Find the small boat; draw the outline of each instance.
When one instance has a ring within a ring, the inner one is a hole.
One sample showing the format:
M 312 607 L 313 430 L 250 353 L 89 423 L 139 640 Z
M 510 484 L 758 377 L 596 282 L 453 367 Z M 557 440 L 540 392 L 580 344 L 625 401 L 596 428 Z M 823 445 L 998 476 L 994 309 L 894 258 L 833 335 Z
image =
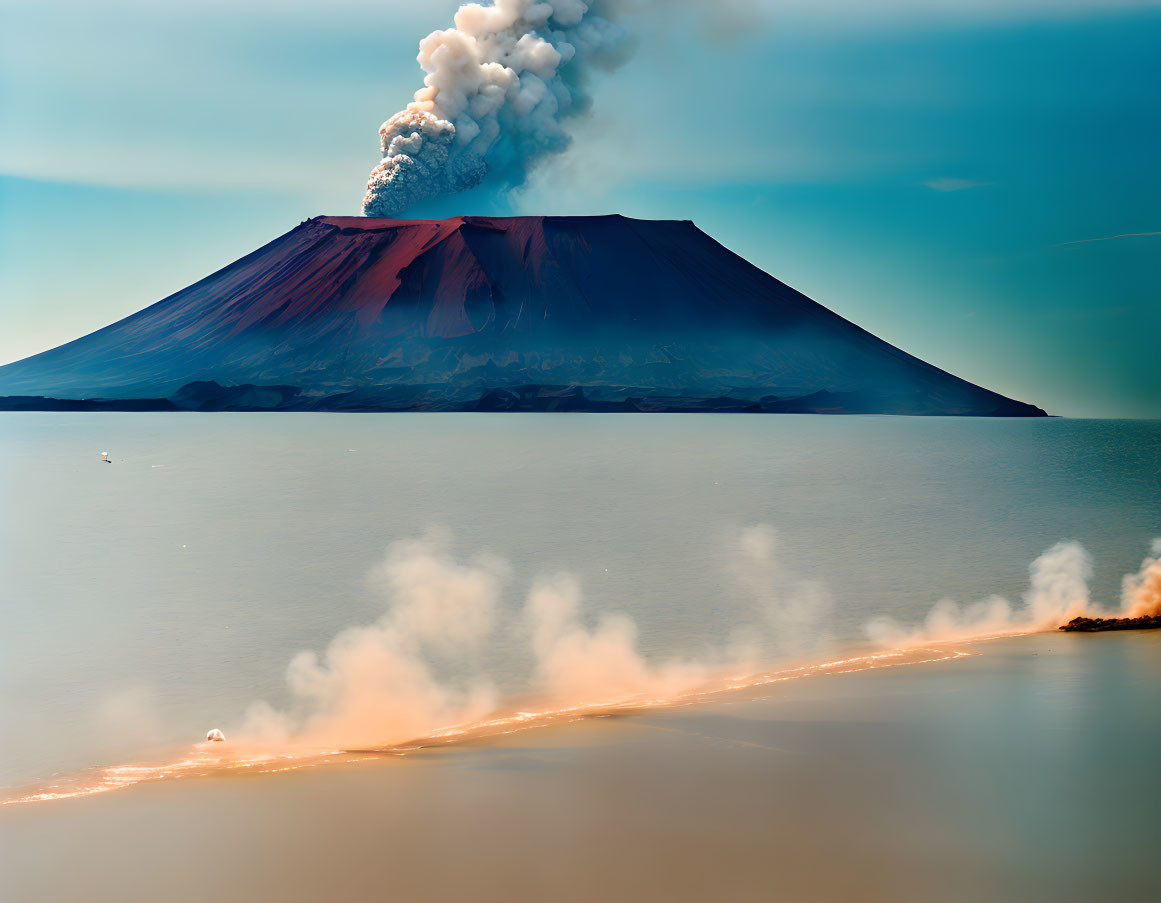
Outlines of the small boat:
M 109 464 L 113 463 L 109 457 L 109 453 L 106 451 L 104 451 L 99 454 L 101 454 L 101 458 L 104 463 L 109 463 Z

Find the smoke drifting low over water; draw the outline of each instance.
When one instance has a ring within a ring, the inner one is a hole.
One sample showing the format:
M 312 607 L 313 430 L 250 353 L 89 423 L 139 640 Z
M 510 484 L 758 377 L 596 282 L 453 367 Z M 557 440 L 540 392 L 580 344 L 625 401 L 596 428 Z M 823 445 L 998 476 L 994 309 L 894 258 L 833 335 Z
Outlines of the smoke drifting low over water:
M 1139 568 L 1161 521 L 1161 424 L 892 418 L 397 415 L 392 417 L 0 414 L 0 441 L 7 464 L 0 488 L 0 541 L 0 787 L 19 787 L 100 764 L 176 762 L 211 728 L 222 728 L 229 741 L 201 751 L 216 757 L 266 743 L 326 750 L 388 746 L 505 711 L 526 712 L 697 689 L 697 683 L 846 658 L 912 641 L 941 648 L 944 637 L 1031 630 L 1029 596 L 1119 609 L 1123 575 L 1133 604 L 1148 598 L 1155 570 Z M 981 626 L 967 609 L 1002 595 L 1011 614 Z M 1047 555 L 1039 577 L 1030 578 L 1028 565 L 1063 539 L 1076 539 L 1088 552 Z M 896 623 L 873 644 L 866 625 L 886 615 Z M 966 606 L 955 619 L 941 603 L 942 595 Z M 429 524 L 447 524 L 452 534 L 429 533 Z
M 777 647 L 780 659 L 821 661 L 833 645 L 822 630 L 832 597 L 823 583 L 798 580 L 783 567 L 777 555 L 777 532 L 768 524 L 742 530 L 733 566 L 740 586 L 753 595 L 755 620 L 736 626 L 730 645 L 707 649 L 699 655 L 656 660 L 641 653 L 635 619 L 623 612 L 585 612 L 580 582 L 568 573 L 535 579 L 516 624 L 498 623 L 499 596 L 512 571 L 510 564 L 492 555 L 457 561 L 446 533 L 394 544 L 372 578 L 383 587 L 388 610 L 375 624 L 347 628 L 333 639 L 324 653 L 302 652 L 290 662 L 286 679 L 294 702 L 281 712 L 262 702 L 251 708 L 238 734 L 263 744 L 299 742 L 338 747 L 376 746 L 434 734 L 449 724 L 477 724 L 498 711 L 500 696 L 487 673 L 464 665 L 479 660 L 479 649 L 495 631 L 514 633 L 530 646 L 535 672 L 528 686 L 550 711 L 635 703 L 663 704 L 722 681 L 751 685 L 761 666 L 761 649 Z M 1092 605 L 1088 587 L 1093 565 L 1080 544 L 1064 541 L 1033 560 L 1022 607 L 995 596 L 962 609 L 949 599 L 939 601 L 920 627 L 908 628 L 882 617 L 868 622 L 867 633 L 876 646 L 889 651 L 939 643 L 1054 629 L 1074 616 L 1108 614 Z M 1125 576 L 1122 613 L 1156 601 L 1161 563 L 1148 556 L 1137 573 Z
M 880 644 L 902 648 L 931 642 L 1007 635 L 1055 629 L 1075 617 L 1140 617 L 1161 614 L 1161 538 L 1152 542 L 1152 553 L 1144 559 L 1139 569 L 1123 578 L 1120 608 L 1111 611 L 1095 605 L 1090 597 L 1089 584 L 1093 569 L 1090 555 L 1076 542 L 1060 542 L 1034 560 L 1030 569 L 1030 587 L 1023 597 L 1023 604 L 1018 606 L 997 595 L 962 607 L 952 599 L 943 599 L 934 606 L 920 626 L 907 627 L 888 617 L 875 618 L 868 625 L 868 635 Z
M 996 596 L 962 609 L 950 600 L 940 600 L 920 627 L 905 627 L 883 617 L 869 622 L 866 632 L 882 649 L 817 658 L 831 644 L 819 628 L 833 601 L 824 584 L 797 580 L 783 570 L 777 558 L 777 535 L 770 525 L 758 525 L 741 532 L 734 563 L 737 582 L 754 596 L 756 621 L 735 630 L 732 644 L 692 657 L 652 660 L 639 650 L 636 622 L 625 613 L 585 613 L 580 583 L 568 573 L 535 579 L 516 623 L 501 625 L 497 616 L 501 593 L 512 576 L 512 565 L 491 554 L 462 560 L 453 555 L 450 534 L 440 532 L 393 544 L 369 579 L 383 591 L 387 611 L 374 623 L 347 628 L 334 637 L 324 652 L 302 651 L 292 659 L 285 674 L 292 701 L 284 710 L 258 701 L 230 731 L 230 744 L 202 743 L 172 759 L 82 772 L 10 794 L 2 803 L 47 801 L 92 794 L 149 782 L 228 773 L 271 773 L 391 755 L 611 713 L 709 702 L 723 694 L 811 676 L 943 660 L 971 654 L 950 644 L 1050 629 L 1075 616 L 1109 614 L 1092 606 L 1088 586 L 1092 565 L 1081 545 L 1067 541 L 1051 548 L 1033 562 L 1022 607 Z M 530 647 L 534 664 L 533 693 L 521 700 L 503 699 L 486 673 L 472 666 L 491 634 L 503 629 L 520 636 Z M 1137 573 L 1124 577 L 1121 613 L 1156 612 L 1161 575 L 1158 539 Z M 772 631 L 783 657 L 816 657 L 811 664 L 759 670 L 763 634 Z
M 474 667 L 490 637 L 503 633 L 525 648 L 534 670 L 526 685 L 552 709 L 614 704 L 644 697 L 663 701 L 701 687 L 726 672 L 747 674 L 757 670 L 762 633 L 780 629 L 799 658 L 823 645 L 809 629 L 830 603 L 824 590 L 787 574 L 778 558 L 774 529 L 764 524 L 741 532 L 733 565 L 741 588 L 753 595 L 755 624 L 739 626 L 730 645 L 693 655 L 656 660 L 641 653 L 636 621 L 625 612 L 586 612 L 580 580 L 569 573 L 536 576 L 517 615 L 505 622 L 498 617 L 501 593 L 512 576 L 511 564 L 491 555 L 457 560 L 448 533 L 393 544 L 370 578 L 383 592 L 387 611 L 373 624 L 348 628 L 337 635 L 322 654 L 302 652 L 292 660 L 286 674 L 292 705 L 280 712 L 261 702 L 250 710 L 240 734 L 264 743 L 294 741 L 343 746 L 374 745 L 428 734 L 450 723 L 475 723 L 496 710 L 500 696 L 487 671 Z
M 372 745 L 361 749 L 327 749 L 310 746 L 293 739 L 262 743 L 243 734 L 241 741 L 224 750 L 217 743 L 206 742 L 181 751 L 179 758 L 93 769 L 15 791 L 0 800 L 0 805 L 53 801 L 91 795 L 153 782 L 235 774 L 271 774 L 413 754 L 426 749 L 602 716 L 712 702 L 725 694 L 803 678 L 949 660 L 972 654 L 956 649 L 931 647 L 871 653 L 802 666 L 704 682 L 697 688 L 666 695 L 628 697 L 617 702 L 563 705 L 526 711 L 504 711 L 473 721 L 450 725 L 402 742 Z

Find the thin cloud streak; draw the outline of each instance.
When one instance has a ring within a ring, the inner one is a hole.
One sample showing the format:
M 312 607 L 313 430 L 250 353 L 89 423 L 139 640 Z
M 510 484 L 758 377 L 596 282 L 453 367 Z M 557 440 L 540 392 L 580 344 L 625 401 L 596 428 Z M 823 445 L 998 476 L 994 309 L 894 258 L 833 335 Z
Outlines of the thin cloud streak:
M 924 187 L 941 192 L 955 192 L 975 188 L 993 186 L 994 182 L 975 181 L 961 178 L 946 177 L 929 179 L 923 183 Z
M 1089 243 L 1109 241 L 1126 238 L 1156 236 L 1161 235 L 1161 231 L 1154 231 L 1150 232 L 1126 233 L 1109 236 L 1060 242 L 1055 245 L 1057 247 Z

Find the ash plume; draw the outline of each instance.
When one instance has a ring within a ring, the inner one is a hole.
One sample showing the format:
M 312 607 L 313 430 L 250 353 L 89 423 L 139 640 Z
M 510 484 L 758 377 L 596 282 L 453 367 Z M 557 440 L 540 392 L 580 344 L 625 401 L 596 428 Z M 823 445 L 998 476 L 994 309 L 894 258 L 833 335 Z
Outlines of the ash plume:
M 426 73 L 424 87 L 415 92 L 413 101 L 379 127 L 382 160 L 370 174 L 362 211 L 367 216 L 396 217 L 425 199 L 468 190 L 487 180 L 501 188 L 518 186 L 541 158 L 563 152 L 570 144 L 567 120 L 588 110 L 592 103 L 585 87 L 594 68 L 611 70 L 623 62 L 631 48 L 624 30 L 599 13 L 593 0 L 496 0 L 491 4 L 467 3 L 455 13 L 453 28 L 434 31 L 421 41 L 417 60 Z

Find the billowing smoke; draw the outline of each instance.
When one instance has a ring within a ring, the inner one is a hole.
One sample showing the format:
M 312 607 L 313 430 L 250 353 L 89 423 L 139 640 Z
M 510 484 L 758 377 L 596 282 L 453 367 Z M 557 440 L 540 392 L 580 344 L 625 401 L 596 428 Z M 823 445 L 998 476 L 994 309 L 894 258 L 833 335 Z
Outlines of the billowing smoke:
M 820 581 L 800 580 L 787 573 L 778 556 L 778 537 L 774 528 L 767 524 L 760 524 L 741 530 L 732 571 L 743 590 L 754 599 L 768 632 L 770 642 L 781 655 L 795 655 L 820 651 L 831 642 L 824 622 L 834 606 L 829 589 Z
M 371 580 L 384 593 L 386 612 L 371 624 L 346 629 L 334 637 L 323 654 L 300 652 L 286 670 L 291 703 L 281 712 L 263 702 L 253 706 L 237 735 L 243 741 L 335 747 L 374 746 L 420 738 L 451 725 L 471 724 L 495 713 L 502 700 L 482 665 L 485 643 L 499 632 L 527 643 L 533 665 L 529 683 L 549 709 L 669 699 L 729 675 L 752 674 L 769 663 L 769 656 L 817 660 L 828 644 L 827 619 L 834 607 L 828 590 L 820 583 L 798 579 L 781 565 L 776 532 L 767 524 L 742 529 L 731 541 L 726 572 L 753 607 L 754 619 L 736 629 L 732 641 L 685 655 L 659 658 L 643 653 L 635 621 L 625 613 L 586 613 L 579 581 L 567 574 L 534 578 L 517 618 L 503 621 L 501 601 L 512 572 L 506 561 L 486 555 L 459 561 L 450 550 L 450 537 L 440 532 L 392 545 Z M 1077 615 L 1105 615 L 1090 600 L 1091 559 L 1079 543 L 1063 541 L 1046 551 L 1031 563 L 1029 585 L 1019 606 L 996 596 L 963 608 L 947 598 L 936 604 L 921 625 L 909 627 L 887 618 L 876 619 L 866 627 L 872 639 L 891 649 L 1056 628 Z M 1120 614 L 1149 614 L 1161 611 L 1161 540 L 1156 540 L 1138 572 L 1124 578 Z
M 306 650 L 293 657 L 286 672 L 291 704 L 281 711 L 262 701 L 252 706 L 236 734 L 241 740 L 266 744 L 304 743 L 313 746 L 368 746 L 419 738 L 448 725 L 474 722 L 493 711 L 500 702 L 494 684 L 479 666 L 481 648 L 490 636 L 505 629 L 528 643 L 535 669 L 530 682 L 550 707 L 601 705 L 645 698 L 666 698 L 697 687 L 724 673 L 757 666 L 760 647 L 803 652 L 816 650 L 821 618 L 829 607 L 829 598 L 820 586 L 790 579 L 775 562 L 776 534 L 764 524 L 740 531 L 728 566 L 756 608 L 756 626 L 737 631 L 741 638 L 716 649 L 701 649 L 697 655 L 653 660 L 639 649 L 637 624 L 625 613 L 586 614 L 579 582 L 567 573 L 534 579 L 517 621 L 499 624 L 499 601 L 511 572 L 507 562 L 483 555 L 462 563 L 451 554 L 449 535 L 437 531 L 417 540 L 394 543 L 371 579 L 383 592 L 387 611 L 373 623 L 340 631 L 322 655 Z
M 1030 588 L 1024 595 L 1024 605 L 1018 608 L 1003 597 L 993 596 L 964 607 L 950 599 L 941 599 L 931 610 L 920 627 L 905 628 L 889 617 L 874 618 L 867 626 L 868 636 L 885 646 L 898 647 L 933 642 L 1051 629 L 1088 610 L 1089 602 L 1088 581 L 1092 571 L 1090 557 L 1079 543 L 1061 542 L 1049 549 L 1033 561 L 1030 567 Z
M 1145 558 L 1138 572 L 1124 577 L 1122 585 L 1122 617 L 1133 617 L 1161 616 L 1161 538 L 1153 540 L 1150 556 Z
M 1144 560 L 1138 572 L 1123 577 L 1121 607 L 1116 611 L 1108 611 L 1093 605 L 1088 584 L 1092 574 L 1091 558 L 1078 542 L 1061 542 L 1044 552 L 1030 565 L 1030 584 L 1020 607 L 1002 597 L 994 596 L 964 607 L 949 599 L 940 600 L 930 611 L 921 626 L 907 627 L 888 617 L 874 618 L 867 626 L 868 637 L 884 646 L 895 648 L 922 644 L 1055 629 L 1077 616 L 1100 617 L 1133 617 L 1161 613 L 1161 538 L 1152 542 L 1152 555 Z
M 649 663 L 637 648 L 637 626 L 629 616 L 618 613 L 603 613 L 592 628 L 585 627 L 580 618 L 581 596 L 579 584 L 568 574 L 540 580 L 532 588 L 525 611 L 540 679 L 555 701 L 579 703 L 614 702 L 646 694 L 666 698 L 704 683 L 710 675 L 708 665 L 690 660 L 676 659 L 656 664 Z
M 421 41 L 418 62 L 427 74 L 412 103 L 383 123 L 379 130 L 383 159 L 370 175 L 362 209 L 366 216 L 396 217 L 426 198 L 468 190 L 487 179 L 502 187 L 520 185 L 537 161 L 566 149 L 570 141 L 566 121 L 590 108 L 586 87 L 592 67 L 612 69 L 626 58 L 629 46 L 624 30 L 596 12 L 594 0 L 496 0 L 491 4 L 468 3 L 458 8 L 452 29 L 435 31 Z
M 380 619 L 369 625 L 345 629 L 332 640 L 323 656 L 306 650 L 292 658 L 286 679 L 294 702 L 289 711 L 280 712 L 261 702 L 251 708 L 241 735 L 265 742 L 299 741 L 320 744 L 364 745 L 421 736 L 443 725 L 480 718 L 496 706 L 496 694 L 490 682 L 472 673 L 453 680 L 435 666 L 469 657 L 493 630 L 499 592 L 508 575 L 506 563 L 485 555 L 461 564 L 449 553 L 447 535 L 434 534 L 418 540 L 393 544 L 373 577 L 383 588 L 390 607 Z

